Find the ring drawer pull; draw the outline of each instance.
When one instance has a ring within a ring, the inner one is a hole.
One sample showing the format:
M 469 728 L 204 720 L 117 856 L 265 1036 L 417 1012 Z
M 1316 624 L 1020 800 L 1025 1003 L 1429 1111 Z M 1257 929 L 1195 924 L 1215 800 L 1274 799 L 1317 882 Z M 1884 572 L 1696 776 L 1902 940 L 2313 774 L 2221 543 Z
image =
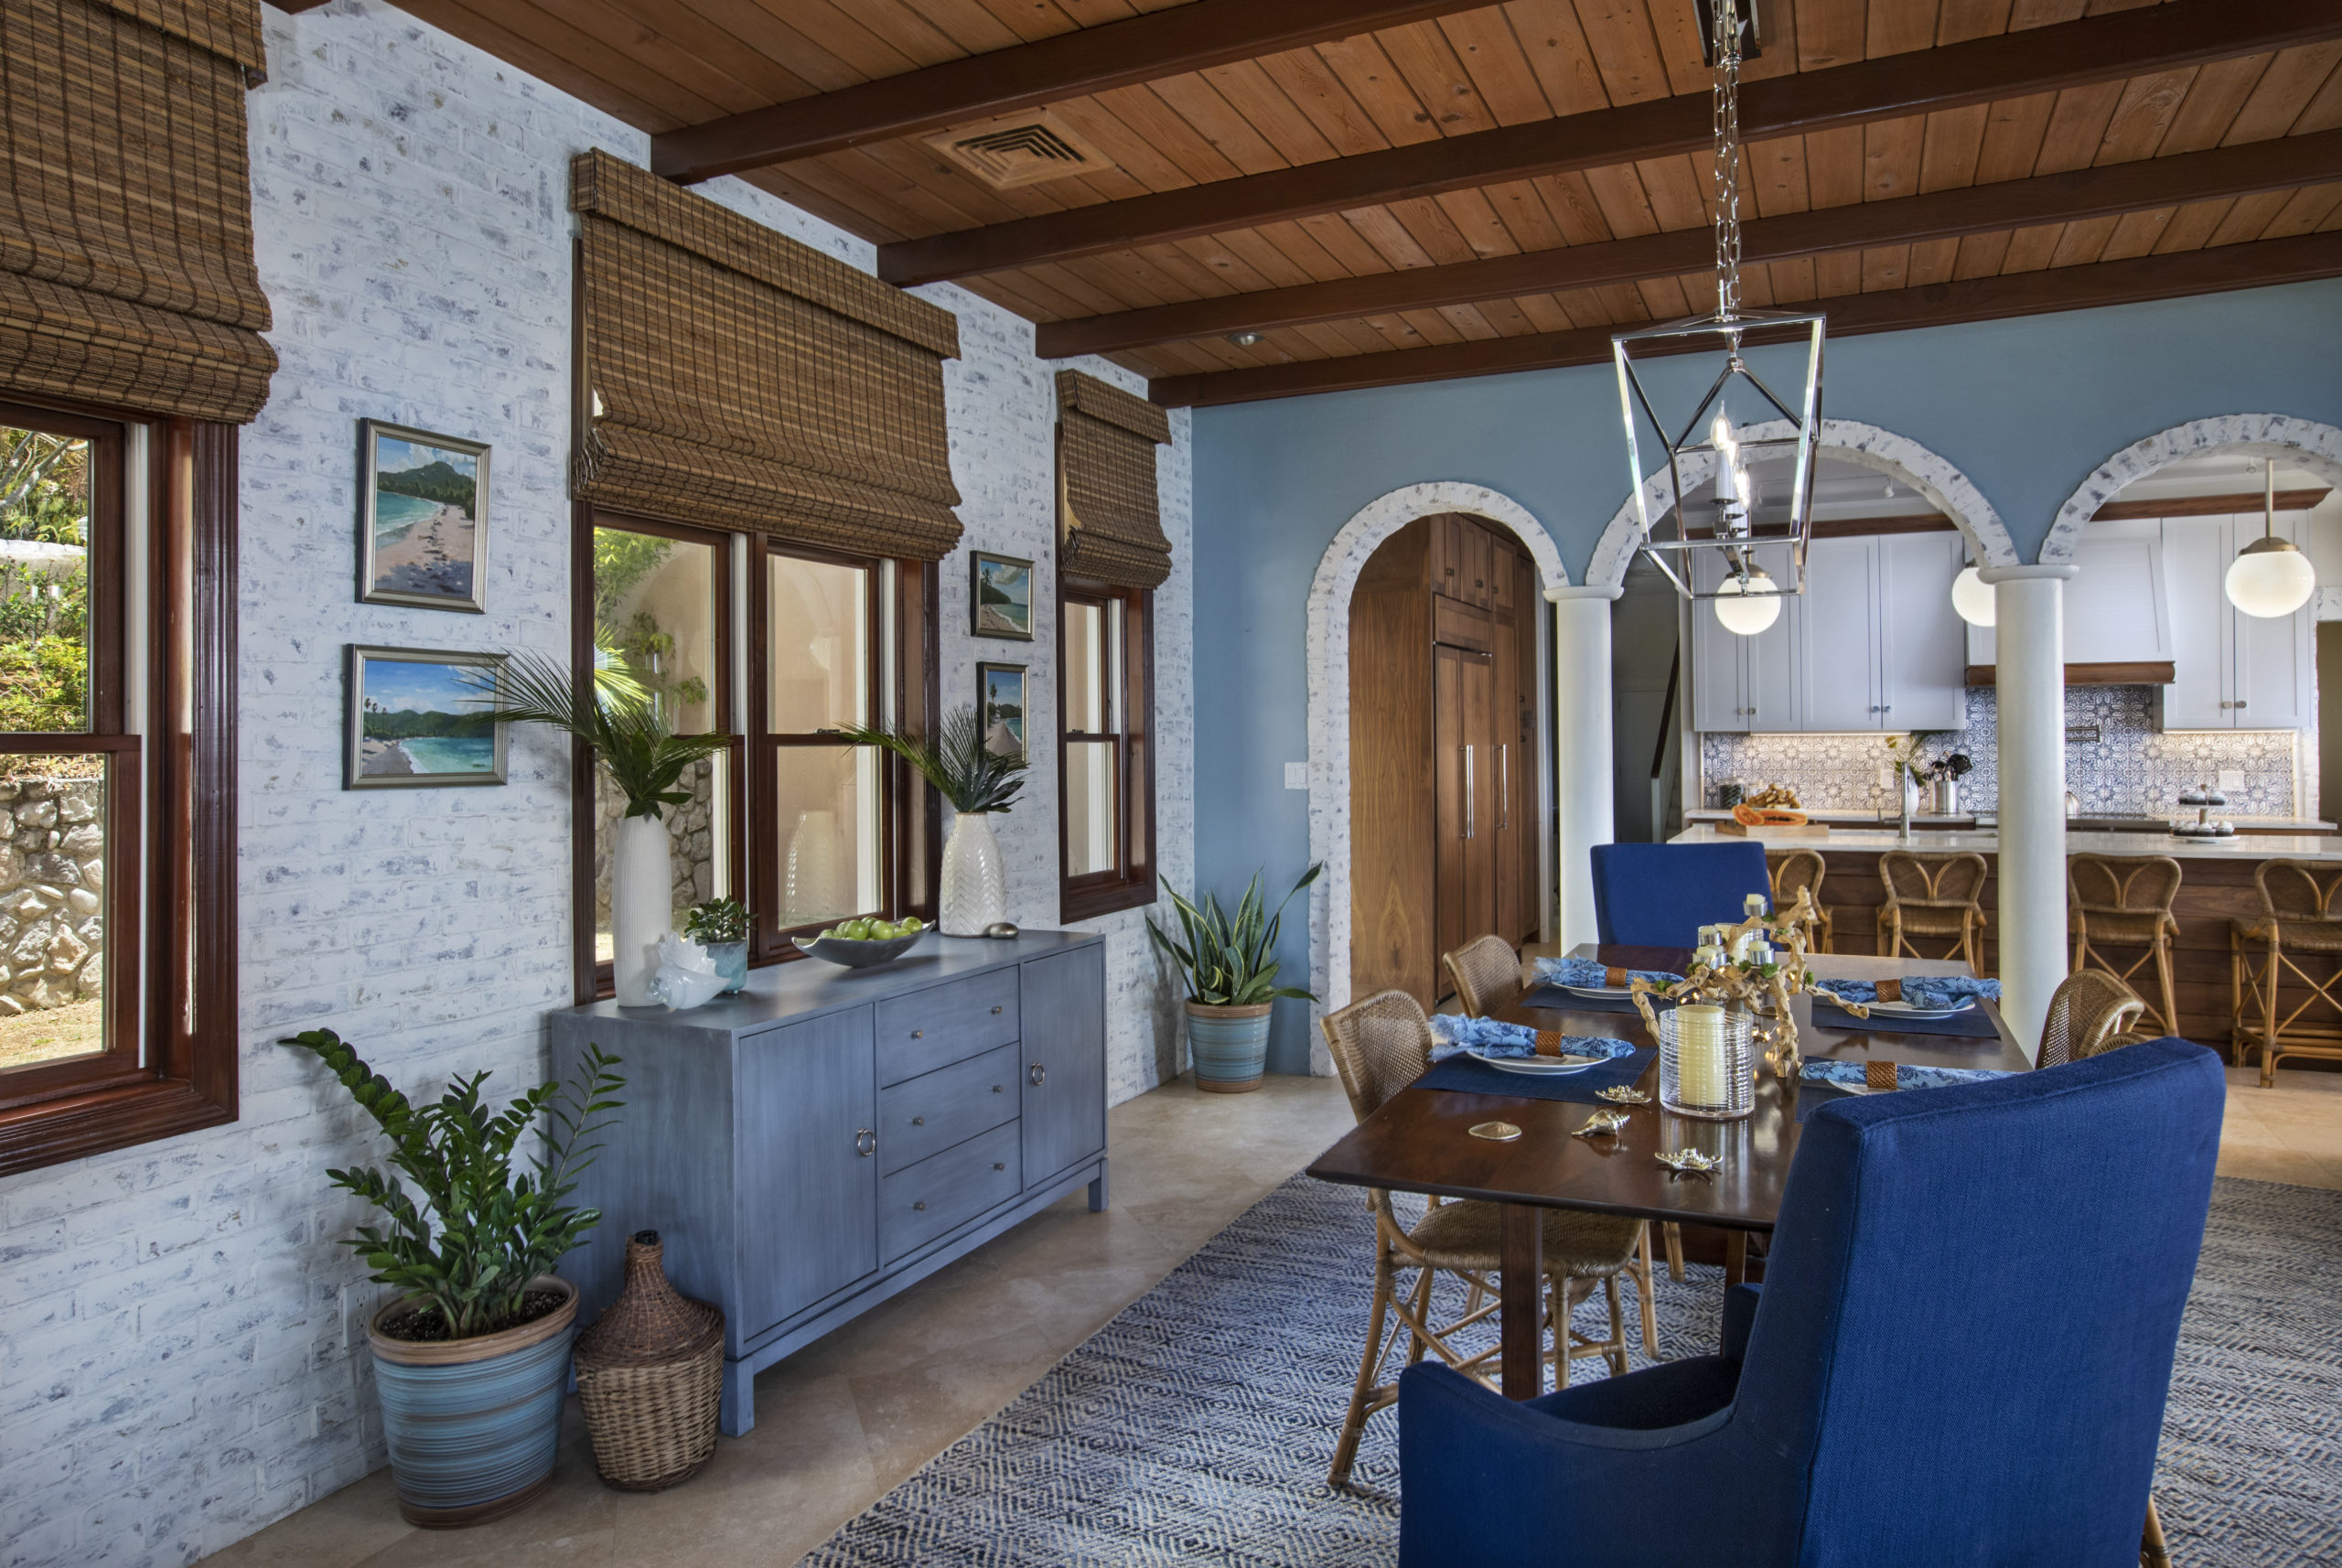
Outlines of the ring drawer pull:
M 876 1138 L 874 1131 L 866 1128 L 857 1130 L 854 1140 L 854 1146 L 858 1155 L 867 1157 L 874 1154 L 876 1144 Z
M 1039 1062 L 1034 1062 L 1029 1066 L 1028 1078 L 1030 1082 L 1037 1087 L 1044 1085 L 1046 1081 L 1046 1066 Z
M 1003 1005 L 995 1005 L 992 1007 L 991 1011 L 994 1015 L 999 1015 L 1003 1011 Z
M 993 1088 L 992 1091 L 996 1094 L 1004 1092 L 1004 1089 L 1003 1085 L 995 1084 Z
M 927 1206 L 924 1200 L 915 1201 L 912 1207 L 915 1211 L 924 1211 Z
M 924 1126 L 926 1123 L 926 1119 L 922 1116 L 912 1118 L 912 1124 L 915 1126 Z
M 911 1032 L 910 1037 L 916 1039 L 923 1037 L 923 1029 L 916 1029 Z
M 996 1171 L 1004 1171 L 1005 1168 L 1004 1162 L 994 1162 L 993 1168 Z

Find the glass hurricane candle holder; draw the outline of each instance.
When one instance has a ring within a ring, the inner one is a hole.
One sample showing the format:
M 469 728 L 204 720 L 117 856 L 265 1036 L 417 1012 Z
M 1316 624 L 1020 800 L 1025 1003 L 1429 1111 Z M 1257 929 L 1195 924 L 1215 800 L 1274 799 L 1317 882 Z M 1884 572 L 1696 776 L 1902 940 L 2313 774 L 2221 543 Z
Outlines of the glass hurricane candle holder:
M 1754 1109 L 1755 1050 L 1751 1015 L 1745 1010 L 1709 1004 L 1684 1004 L 1659 1016 L 1660 1104 L 1667 1111 L 1695 1119 L 1723 1121 L 1747 1117 Z

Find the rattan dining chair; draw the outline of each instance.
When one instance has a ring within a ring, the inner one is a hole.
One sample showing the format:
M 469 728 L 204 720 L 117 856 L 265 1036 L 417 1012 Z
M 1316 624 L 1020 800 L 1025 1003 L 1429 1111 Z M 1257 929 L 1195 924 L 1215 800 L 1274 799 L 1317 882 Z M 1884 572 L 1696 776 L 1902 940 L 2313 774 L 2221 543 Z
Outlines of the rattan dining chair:
M 1982 974 L 1982 940 L 1985 921 L 1980 896 L 1990 869 L 1982 855 L 1971 852 L 1928 852 L 1885 851 L 1877 863 L 1885 897 L 1877 913 L 1877 950 L 1881 957 L 1908 956 L 1924 959 L 1962 958 L 1973 972 Z M 1925 954 L 1913 941 L 1914 937 L 1952 943 L 1948 951 Z
M 1832 918 L 1822 901 L 1821 891 L 1826 875 L 1826 861 L 1819 852 L 1805 848 L 1781 853 L 1770 865 L 1772 909 L 1777 913 L 1794 908 L 1800 890 L 1809 894 L 1813 915 L 1809 921 L 1808 952 L 1833 952 Z
M 1520 958 L 1502 938 L 1490 932 L 1443 956 L 1443 964 L 1455 984 L 1459 1003 L 1467 1016 L 1485 1017 L 1518 1000 L 1523 992 Z M 1654 1359 L 1660 1357 L 1652 1273 L 1653 1259 L 1648 1223 L 1638 1239 L 1635 1262 L 1628 1268 L 1638 1287 L 1641 1329 L 1647 1353 Z M 1664 1223 L 1664 1239 L 1671 1277 L 1681 1282 L 1684 1277 L 1680 1226 L 1672 1221 Z
M 2263 911 L 2257 919 L 2231 921 L 2233 1052 L 2240 1066 L 2249 1047 L 2259 1047 L 2261 1087 L 2272 1087 L 2276 1066 L 2283 1055 L 2342 1059 L 2342 1025 L 2335 1019 L 2342 1005 L 2342 867 L 2317 862 L 2275 859 L 2261 862 L 2254 873 Z M 2290 979 L 2307 990 L 2292 1011 L 2279 1015 L 2281 987 Z
M 2173 960 L 2178 927 L 2172 908 L 2184 875 L 2179 862 L 2169 856 L 2109 856 L 2084 853 L 2069 856 L 2068 884 L 2073 972 L 2096 965 L 2128 983 L 2151 961 L 2154 964 L 2161 1006 L 2149 1009 L 2162 1034 L 2177 1034 Z M 2143 950 L 2124 968 L 2101 950 L 2109 946 Z
M 1404 1337 L 1404 1365 L 1430 1351 L 1448 1365 L 1493 1386 L 1499 1351 L 1492 1333 L 1487 1349 L 1474 1350 L 1449 1343 L 1460 1331 L 1492 1319 L 1499 1311 L 1499 1210 L 1493 1203 L 1429 1199 L 1424 1216 L 1409 1229 L 1395 1213 L 1388 1191 L 1370 1188 L 1366 1197 L 1377 1229 L 1373 1305 L 1356 1384 L 1329 1472 L 1329 1486 L 1347 1482 L 1368 1417 L 1397 1399 L 1397 1385 L 1377 1380 Z M 1553 1344 L 1542 1359 L 1555 1367 L 1556 1384 L 1566 1387 L 1572 1359 L 1603 1356 L 1618 1375 L 1627 1369 L 1628 1339 L 1617 1280 L 1632 1262 L 1639 1221 L 1558 1208 L 1542 1214 L 1547 1327 L 1553 1331 Z M 1362 1122 L 1427 1069 L 1432 1039 L 1428 1020 L 1412 993 L 1395 989 L 1375 993 L 1326 1016 L 1321 1025 L 1356 1118 Z M 1599 1341 L 1569 1327 L 1570 1310 L 1599 1282 L 1606 1292 L 1611 1332 Z M 1434 1283 L 1440 1273 L 1456 1275 L 1469 1287 L 1463 1313 L 1446 1325 L 1432 1322 Z M 1418 1273 L 1412 1289 L 1402 1289 L 1398 1276 L 1410 1269 Z
M 2052 993 L 2035 1066 L 2045 1069 L 2083 1059 L 2122 1044 L 2147 1005 L 2123 981 L 2101 969 L 2073 972 Z

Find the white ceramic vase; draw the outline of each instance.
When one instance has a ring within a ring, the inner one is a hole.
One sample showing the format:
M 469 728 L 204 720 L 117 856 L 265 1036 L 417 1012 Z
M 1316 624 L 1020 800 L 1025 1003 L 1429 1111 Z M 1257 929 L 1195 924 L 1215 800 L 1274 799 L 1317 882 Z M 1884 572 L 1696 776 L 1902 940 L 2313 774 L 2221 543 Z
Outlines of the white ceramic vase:
M 617 823 L 612 868 L 611 926 L 614 948 L 615 998 L 619 1004 L 635 1006 L 653 1004 L 650 983 L 657 964 L 655 944 L 671 928 L 672 871 L 670 836 L 664 821 L 624 816 Z
M 986 812 L 958 812 L 942 856 L 939 928 L 945 936 L 969 937 L 983 936 L 989 926 L 1008 919 L 1004 861 Z

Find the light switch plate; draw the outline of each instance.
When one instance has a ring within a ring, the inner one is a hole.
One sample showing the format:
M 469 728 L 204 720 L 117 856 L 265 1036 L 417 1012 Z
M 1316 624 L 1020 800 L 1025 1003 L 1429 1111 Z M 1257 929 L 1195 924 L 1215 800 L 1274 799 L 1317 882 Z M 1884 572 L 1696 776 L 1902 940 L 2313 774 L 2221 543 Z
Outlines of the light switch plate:
M 1289 761 L 1284 764 L 1284 788 L 1290 790 L 1305 790 L 1309 789 L 1308 764 L 1305 761 Z
M 2224 768 L 2218 771 L 2218 789 L 2224 793 L 2243 791 L 2246 783 L 2244 770 L 2236 768 Z

